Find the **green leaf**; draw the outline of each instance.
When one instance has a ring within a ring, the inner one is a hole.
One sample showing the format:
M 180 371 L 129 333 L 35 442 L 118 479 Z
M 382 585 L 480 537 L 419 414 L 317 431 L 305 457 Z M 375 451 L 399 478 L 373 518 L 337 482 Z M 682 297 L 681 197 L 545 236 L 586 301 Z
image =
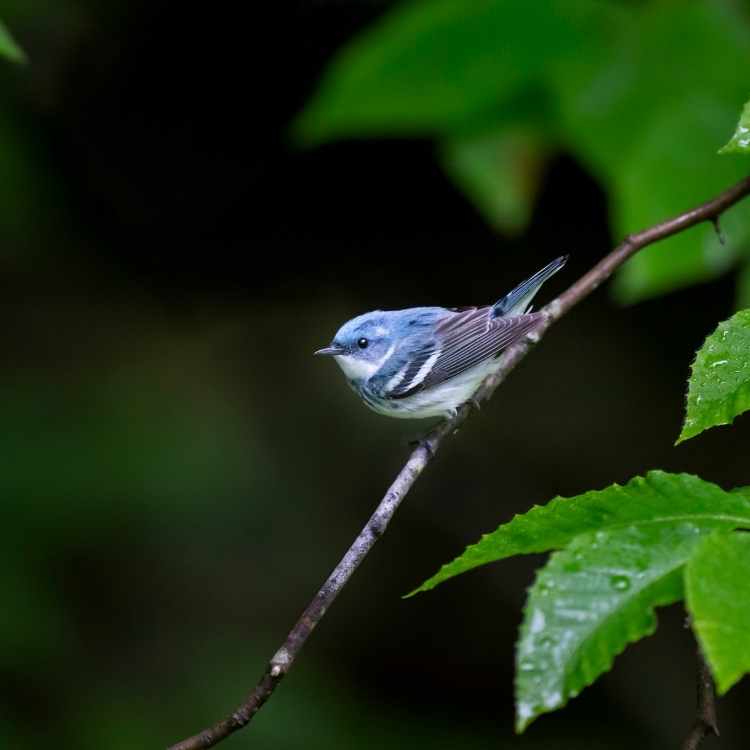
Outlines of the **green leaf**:
M 737 279 L 737 287 L 735 303 L 736 308 L 741 309 L 750 307 L 750 259 L 746 259 L 739 271 Z
M 707 223 L 679 233 L 636 254 L 623 266 L 614 279 L 613 292 L 615 299 L 623 304 L 632 304 L 680 289 L 687 286 L 717 278 L 730 270 L 740 257 L 742 248 L 750 237 L 750 204 L 743 203 L 736 206 L 721 218 L 721 234 L 726 239 L 722 242 L 715 228 Z M 709 194 L 705 194 L 682 205 L 687 208 L 693 207 Z M 711 194 L 717 194 L 736 181 L 734 176 Z M 666 219 L 682 211 L 674 210 L 663 214 Z M 641 229 L 648 224 L 640 223 Z
M 529 221 L 542 167 L 543 153 L 536 138 L 523 132 L 506 130 L 468 137 L 452 139 L 445 143 L 442 150 L 442 160 L 446 171 L 464 191 L 491 224 L 506 232 L 517 232 L 523 229 Z
M 528 598 L 517 648 L 516 683 L 516 730 L 521 732 L 539 715 L 559 708 L 611 668 L 614 659 L 628 644 L 654 632 L 657 626 L 654 607 L 672 603 L 682 598 L 683 588 L 681 569 L 702 537 L 715 529 L 713 520 L 677 521 L 670 518 L 578 536 L 564 551 L 553 554 L 548 563 L 539 573 Z
M 651 3 L 636 6 L 580 0 L 475 0 L 412 0 L 394 7 L 335 56 L 313 98 L 293 126 L 296 136 L 309 143 L 359 136 L 420 136 L 437 138 L 447 171 L 492 224 L 506 231 L 519 231 L 527 222 L 535 187 L 532 177 L 551 149 L 562 147 L 583 163 L 609 192 L 615 234 L 621 237 L 694 206 L 743 176 L 742 160 L 716 158 L 716 147 L 736 121 L 737 103 L 747 96 L 747 79 L 741 75 L 750 54 L 748 14 L 739 6 L 702 0 L 689 4 Z M 633 302 L 718 276 L 738 261 L 738 247 L 750 239 L 750 205 L 740 205 L 722 219 L 728 242 L 722 247 L 710 226 L 695 227 L 638 254 L 618 273 L 613 288 L 620 301 Z M 508 146 L 505 133 L 529 128 L 530 142 L 520 147 Z M 508 169 L 507 182 L 499 176 Z
M 742 160 L 716 158 L 716 147 L 736 121 L 737 102 L 747 97 L 747 79 L 736 72 L 746 68 L 750 50 L 747 16 L 742 7 L 703 1 L 691 3 L 648 3 L 618 19 L 619 35 L 574 66 L 561 67 L 555 85 L 560 98 L 560 126 L 564 142 L 599 179 L 609 192 L 615 235 L 622 237 L 695 206 L 744 176 Z M 619 301 L 631 303 L 718 276 L 736 262 L 738 246 L 747 240 L 750 223 L 750 207 L 742 205 L 721 220 L 728 242 L 722 247 L 710 226 L 700 226 L 668 239 L 634 256 L 617 275 L 612 289 Z M 702 64 L 701 60 L 721 60 L 717 66 Z M 683 85 L 686 73 L 690 78 L 690 86 Z
M 444 581 L 482 565 L 520 554 L 538 553 L 562 548 L 581 534 L 641 522 L 654 522 L 669 520 L 675 523 L 708 521 L 733 527 L 745 524 L 750 517 L 750 501 L 741 494 L 728 493 L 716 485 L 689 474 L 672 474 L 653 470 L 644 477 L 636 477 L 623 486 L 614 484 L 602 490 L 587 492 L 572 498 L 557 497 L 544 506 L 535 506 L 525 513 L 514 518 L 466 549 L 463 554 L 443 567 L 409 595 L 431 589 Z
M 523 88 L 545 79 L 549 65 L 561 58 L 575 56 L 588 39 L 588 15 L 601 14 L 600 3 L 579 0 L 573 3 L 556 0 L 478 0 L 469 4 L 462 0 L 414 0 L 400 5 L 382 17 L 335 56 L 312 100 L 293 127 L 298 137 L 311 144 L 345 136 L 410 134 L 441 135 L 465 132 L 467 124 L 481 120 L 496 123 L 503 101 Z
M 683 139 L 691 140 L 694 125 L 701 127 L 701 107 L 704 102 L 718 101 L 726 110 L 723 133 L 736 122 L 737 103 L 747 96 L 747 78 L 737 72 L 745 69 L 750 45 L 746 12 L 726 4 L 718 5 L 710 0 L 699 0 L 692 3 L 643 3 L 637 8 L 611 3 L 607 5 L 609 23 L 602 27 L 604 39 L 590 41 L 576 58 L 556 67 L 554 74 L 554 88 L 558 95 L 561 128 L 564 139 L 584 160 L 591 170 L 609 185 L 615 182 L 641 142 L 653 138 L 649 133 L 652 120 L 663 120 L 674 110 L 690 117 L 673 123 L 670 141 L 662 144 L 671 153 L 685 151 Z M 707 150 L 707 159 L 714 156 L 718 139 Z M 699 189 L 701 175 L 697 173 L 690 182 Z M 717 60 L 717 66 L 703 65 L 702 60 Z M 689 72 L 691 86 L 684 86 L 684 77 Z M 640 226 L 629 226 L 625 231 L 633 231 Z
M 719 324 L 715 332 L 708 337 L 695 357 L 689 381 L 685 422 L 677 443 L 688 439 L 713 426 L 731 424 L 733 419 L 750 408 L 750 310 L 744 310 L 735 314 L 732 318 Z
M 746 154 L 750 153 L 750 100 L 744 106 L 744 107 L 735 131 L 728 143 L 719 150 L 719 154 L 728 154 L 737 153 Z
M 750 535 L 743 533 L 716 533 L 704 540 L 690 560 L 686 569 L 686 593 L 687 605 L 692 617 L 692 624 L 714 675 L 719 693 L 724 694 L 746 673 L 750 671 Z
M 709 96 L 687 100 L 656 118 L 642 130 L 642 139 L 634 148 L 613 189 L 615 198 L 614 219 L 622 235 L 646 227 L 677 214 L 711 197 L 745 176 L 743 165 L 735 161 L 717 159 L 712 147 L 730 116 L 731 107 L 717 99 Z M 727 271 L 738 260 L 740 248 L 750 235 L 750 206 L 742 204 L 722 217 L 721 227 L 727 242 L 722 244 L 713 226 L 705 223 L 660 242 L 633 257 L 617 276 L 614 291 L 620 301 L 630 303 L 715 277 Z
M 10 60 L 17 63 L 27 62 L 27 58 L 24 52 L 13 38 L 4 23 L 0 20 L 0 54 Z

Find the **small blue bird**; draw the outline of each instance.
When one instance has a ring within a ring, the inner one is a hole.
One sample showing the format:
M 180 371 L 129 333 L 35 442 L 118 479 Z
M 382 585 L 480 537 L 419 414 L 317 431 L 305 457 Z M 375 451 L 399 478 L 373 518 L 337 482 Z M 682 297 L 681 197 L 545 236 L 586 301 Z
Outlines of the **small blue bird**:
M 314 354 L 333 356 L 354 390 L 370 408 L 383 415 L 400 418 L 452 417 L 462 404 L 470 400 L 483 380 L 499 366 L 499 352 L 520 339 L 538 324 L 542 314 L 530 313 L 532 300 L 543 283 L 564 266 L 569 256 L 561 256 L 492 305 L 458 310 L 441 307 L 420 307 L 391 311 L 373 311 L 351 319 L 339 329 L 330 346 L 318 350 Z

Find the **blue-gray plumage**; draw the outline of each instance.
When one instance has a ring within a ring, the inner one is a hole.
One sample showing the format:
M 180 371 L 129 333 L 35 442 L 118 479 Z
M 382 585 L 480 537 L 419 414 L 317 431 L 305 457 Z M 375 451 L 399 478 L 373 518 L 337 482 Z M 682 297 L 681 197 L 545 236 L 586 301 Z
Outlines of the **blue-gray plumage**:
M 384 415 L 405 418 L 421 418 L 453 415 L 460 405 L 471 399 L 481 382 L 498 367 L 498 356 L 502 350 L 520 339 L 539 323 L 540 313 L 530 313 L 532 300 L 543 283 L 564 266 L 568 256 L 561 256 L 492 305 L 458 310 L 440 307 L 421 307 L 392 311 L 375 311 L 361 315 L 345 323 L 336 334 L 331 345 L 319 350 L 315 354 L 333 356 L 345 374 L 351 386 L 370 408 Z

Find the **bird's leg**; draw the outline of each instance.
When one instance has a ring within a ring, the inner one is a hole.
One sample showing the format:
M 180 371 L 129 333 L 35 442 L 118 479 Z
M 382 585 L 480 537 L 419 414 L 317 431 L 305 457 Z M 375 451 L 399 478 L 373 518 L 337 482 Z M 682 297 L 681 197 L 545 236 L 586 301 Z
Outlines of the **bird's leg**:
M 427 451 L 429 458 L 433 458 L 435 454 L 435 447 L 431 439 L 429 433 L 419 441 L 419 445 L 423 447 Z
M 408 445 L 411 449 L 415 449 L 422 446 L 429 454 L 430 458 L 434 457 L 435 452 L 433 444 L 429 436 L 429 432 L 420 438 L 415 438 L 409 441 Z

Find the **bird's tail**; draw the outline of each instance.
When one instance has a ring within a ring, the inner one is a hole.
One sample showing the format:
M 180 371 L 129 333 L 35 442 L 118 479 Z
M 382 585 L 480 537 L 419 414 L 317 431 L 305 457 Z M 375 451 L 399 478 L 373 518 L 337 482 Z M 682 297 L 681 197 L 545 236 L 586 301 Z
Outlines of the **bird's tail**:
M 496 302 L 492 309 L 491 314 L 492 318 L 519 315 L 530 311 L 533 298 L 544 283 L 565 265 L 569 256 L 565 255 L 557 258 Z

